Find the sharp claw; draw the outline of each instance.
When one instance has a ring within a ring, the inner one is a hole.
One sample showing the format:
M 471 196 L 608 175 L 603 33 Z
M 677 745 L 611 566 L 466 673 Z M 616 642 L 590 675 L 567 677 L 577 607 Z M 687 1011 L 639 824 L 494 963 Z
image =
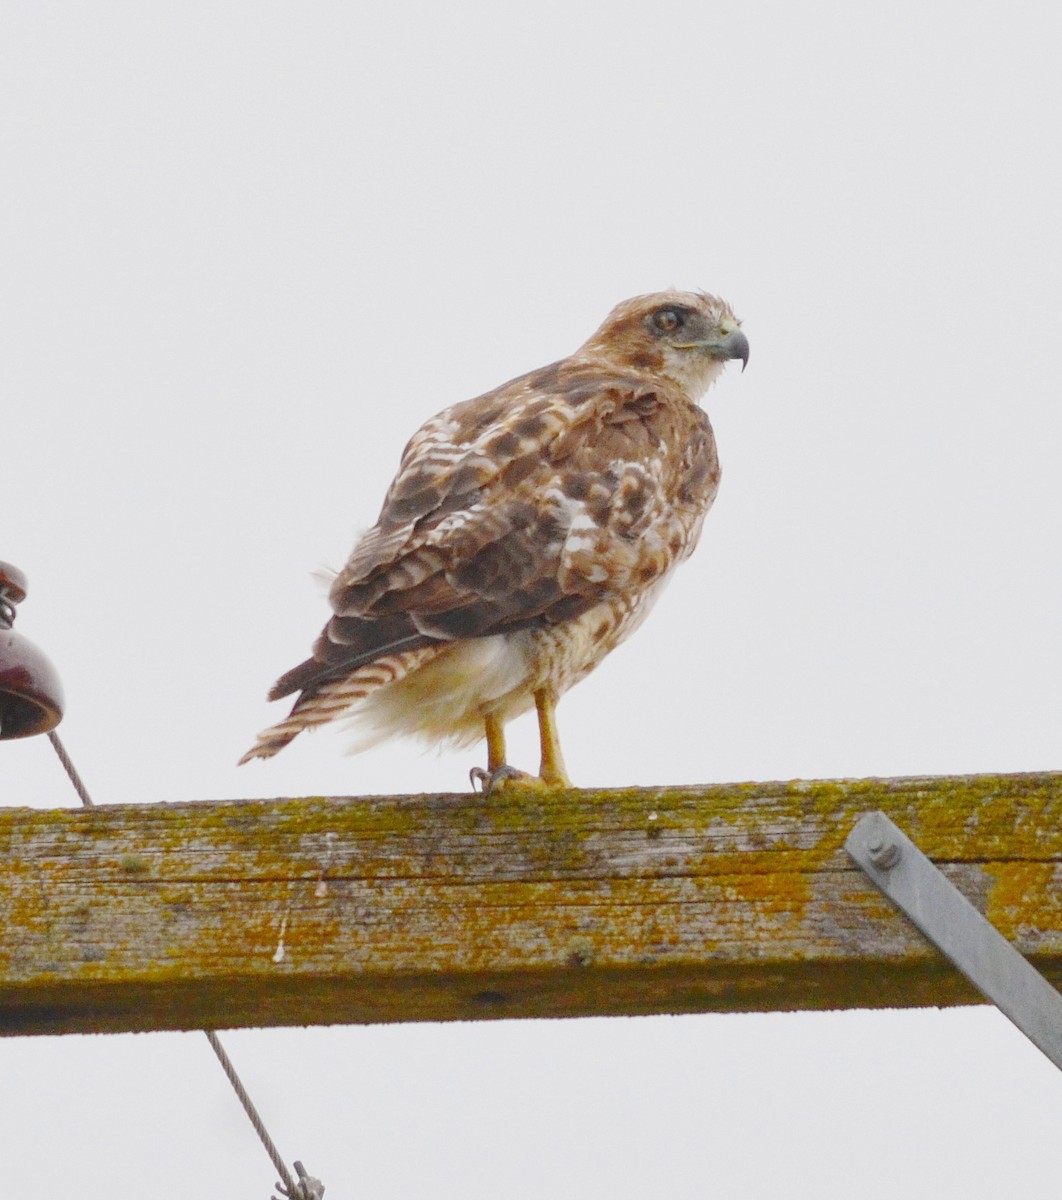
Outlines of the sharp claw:
M 507 764 L 503 764 L 491 772 L 479 767 L 472 768 L 469 773 L 473 791 L 480 791 L 487 796 L 491 795 L 496 786 L 508 780 L 528 780 L 532 778 L 522 771 Z

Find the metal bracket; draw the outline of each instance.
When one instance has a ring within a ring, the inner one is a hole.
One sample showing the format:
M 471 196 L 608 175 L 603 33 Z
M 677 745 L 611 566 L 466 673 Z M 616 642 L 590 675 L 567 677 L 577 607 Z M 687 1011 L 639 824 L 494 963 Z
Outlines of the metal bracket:
M 845 841 L 845 850 L 866 875 L 979 990 L 1007 1016 L 1057 1067 L 1062 1068 L 1062 995 L 998 932 L 889 818 L 879 811 L 863 814 Z

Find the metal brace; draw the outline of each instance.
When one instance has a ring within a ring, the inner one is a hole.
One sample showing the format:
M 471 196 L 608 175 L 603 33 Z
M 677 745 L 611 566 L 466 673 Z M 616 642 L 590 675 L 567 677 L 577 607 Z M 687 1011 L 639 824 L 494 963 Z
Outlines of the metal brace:
M 924 935 L 1061 1070 L 1062 1066 L 1062 996 L 942 874 L 919 849 L 882 811 L 864 813 L 845 841 L 845 850 L 866 875 L 921 930 Z

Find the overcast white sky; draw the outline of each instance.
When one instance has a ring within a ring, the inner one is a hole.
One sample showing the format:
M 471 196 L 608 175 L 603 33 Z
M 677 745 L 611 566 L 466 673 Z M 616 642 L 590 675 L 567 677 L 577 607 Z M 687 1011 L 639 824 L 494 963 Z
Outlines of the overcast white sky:
M 572 778 L 587 785 L 1045 769 L 1062 766 L 1058 334 L 1062 321 L 1061 23 L 1054 4 L 504 3 L 6 3 L 0 36 L 0 360 L 2 364 L 0 554 L 31 577 L 18 625 L 59 664 L 69 700 L 62 736 L 98 802 L 463 790 L 476 756 L 393 744 L 352 759 L 331 731 L 300 740 L 271 764 L 233 765 L 274 712 L 263 700 L 271 679 L 303 657 L 326 612 L 313 570 L 342 562 L 357 531 L 372 522 L 407 435 L 432 412 L 573 350 L 622 297 L 673 285 L 717 291 L 743 316 L 753 352 L 746 374 L 730 369 L 707 399 L 725 470 L 702 543 L 641 632 L 561 704 L 561 728 Z M 261 1031 L 226 1038 L 283 1152 L 325 1179 L 329 1196 L 785 1198 L 1045 1195 L 1062 1173 L 1062 1077 L 996 1013 L 982 1010 Z M 0 1134 L 6 1190 L 13 1195 L 265 1199 L 273 1173 L 200 1034 L 0 1041 Z M 74 803 L 44 738 L 0 746 L 0 805 Z M 513 761 L 533 766 L 533 723 L 514 728 Z

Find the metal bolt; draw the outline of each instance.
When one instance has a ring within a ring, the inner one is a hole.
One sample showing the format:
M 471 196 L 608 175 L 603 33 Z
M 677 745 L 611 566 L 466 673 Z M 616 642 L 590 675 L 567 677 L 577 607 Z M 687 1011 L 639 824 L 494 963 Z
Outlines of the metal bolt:
M 890 870 L 899 862 L 902 852 L 901 846 L 895 842 L 887 839 L 884 834 L 876 832 L 870 835 L 867 842 L 868 855 L 873 866 L 881 870 Z

